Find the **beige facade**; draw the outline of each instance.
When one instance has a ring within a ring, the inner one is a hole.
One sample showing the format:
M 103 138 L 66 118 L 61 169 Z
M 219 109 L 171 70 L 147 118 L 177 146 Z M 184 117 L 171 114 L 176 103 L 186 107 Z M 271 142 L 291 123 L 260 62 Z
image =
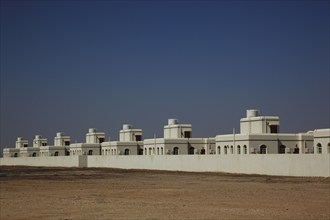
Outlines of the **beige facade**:
M 318 154 L 330 154 L 330 129 L 317 129 L 313 131 L 314 141 L 314 152 Z
M 216 136 L 216 153 L 220 154 L 290 154 L 292 153 L 297 154 L 312 153 L 314 152 L 313 141 L 313 134 L 309 133 L 289 134 L 283 134 L 279 133 L 280 118 L 276 116 L 259 116 L 259 110 L 247 110 L 246 118 L 242 118 L 240 121 L 240 126 L 241 130 L 239 134 L 235 134 L 221 135 Z
M 142 129 L 133 129 L 131 124 L 124 124 L 122 130 L 120 130 L 119 135 L 119 141 L 115 141 L 103 142 L 101 145 L 102 150 L 101 151 L 102 155 L 137 155 L 142 154 L 141 149 L 143 152 L 143 140 L 142 142 L 143 134 Z
M 194 155 L 192 154 L 200 155 L 209 154 L 226 155 L 235 154 L 239 155 L 250 154 L 330 154 L 330 129 L 318 129 L 304 133 L 292 134 L 280 133 L 280 120 L 278 116 L 261 116 L 258 110 L 253 109 L 246 112 L 246 116 L 240 120 L 240 132 L 231 134 L 219 135 L 215 137 L 203 138 L 192 138 L 192 124 L 180 124 L 177 119 L 169 119 L 168 124 L 164 126 L 164 137 L 158 138 L 143 139 L 143 134 L 142 129 L 135 129 L 129 124 L 124 124 L 122 130 L 119 131 L 119 141 L 112 141 L 104 142 L 105 138 L 105 132 L 97 132 L 95 128 L 90 128 L 86 136 L 86 143 L 78 143 L 72 144 L 70 137 L 58 132 L 54 138 L 54 146 L 49 146 L 46 139 L 39 135 L 36 135 L 33 141 L 33 147 L 29 147 L 28 140 L 18 137 L 15 144 L 15 148 L 4 148 L 3 153 L 4 157 L 36 157 L 90 155 Z
M 215 154 L 215 138 L 192 138 L 192 125 L 188 124 L 179 124 L 177 119 L 168 119 L 168 125 L 164 125 L 164 138 L 145 139 L 144 142 L 143 149 L 144 155 L 178 155 L 187 154 L 191 155 L 196 154 Z

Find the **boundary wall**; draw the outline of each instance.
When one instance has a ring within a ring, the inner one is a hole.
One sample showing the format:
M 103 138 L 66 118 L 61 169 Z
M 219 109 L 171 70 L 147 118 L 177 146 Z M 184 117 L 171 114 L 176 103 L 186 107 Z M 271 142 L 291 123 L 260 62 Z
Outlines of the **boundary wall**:
M 289 176 L 322 177 L 330 177 L 330 154 L 270 154 L 266 155 L 258 154 L 253 154 L 249 155 L 159 155 L 147 155 L 139 156 L 135 155 L 123 156 L 112 156 L 104 155 L 98 156 L 70 156 L 48 157 L 32 157 L 10 158 L 0 158 L 0 166 L 9 165 L 41 166 L 58 167 L 99 167 L 127 169 L 161 170 L 174 171 L 203 172 L 221 172 L 247 174 L 257 174 L 266 175 Z
M 6 158 L 0 158 L 0 166 L 5 166 L 3 165 L 10 166 L 35 166 L 56 167 L 87 167 L 87 157 L 85 156 L 52 156 L 50 157 L 28 157 Z

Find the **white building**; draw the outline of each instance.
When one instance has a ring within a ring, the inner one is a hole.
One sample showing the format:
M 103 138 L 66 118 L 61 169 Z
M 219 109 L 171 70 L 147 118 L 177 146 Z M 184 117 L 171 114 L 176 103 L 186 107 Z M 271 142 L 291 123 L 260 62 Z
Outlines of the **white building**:
M 3 156 L 6 157 L 20 157 L 20 150 L 23 148 L 28 147 L 28 140 L 23 139 L 22 137 L 18 137 L 16 141 L 15 148 L 5 148 L 3 151 Z
M 179 124 L 177 119 L 168 119 L 168 125 L 164 125 L 164 138 L 144 139 L 144 155 L 163 155 L 168 154 L 168 155 L 191 154 L 211 154 L 215 153 L 215 138 L 192 138 L 192 125 L 188 124 Z
M 62 132 L 58 132 L 54 138 L 54 146 L 41 146 L 40 149 L 40 156 L 65 156 L 69 155 L 70 137 L 71 136 L 64 136 Z
M 259 116 L 259 110 L 247 110 L 246 118 L 242 118 L 240 121 L 240 133 L 236 134 L 233 131 L 233 134 L 221 135 L 216 135 L 216 154 L 250 154 L 252 153 L 265 154 L 308 153 L 313 153 L 313 134 L 309 133 L 289 134 L 285 134 L 279 133 L 280 121 L 279 117 L 275 116 Z
M 119 135 L 119 141 L 115 141 L 103 142 L 101 145 L 102 151 L 102 155 L 137 155 L 142 154 L 141 150 L 143 150 L 143 143 L 142 138 L 143 134 L 142 129 L 133 129 L 131 124 L 124 124 L 122 130 L 120 130 Z
M 154 138 L 142 140 L 143 134 L 142 129 L 135 129 L 129 124 L 124 124 L 122 129 L 119 133 L 119 141 L 112 141 L 104 142 L 105 138 L 105 132 L 97 132 L 95 128 L 90 128 L 86 136 L 86 143 L 80 143 L 70 144 L 70 138 L 59 131 L 54 139 L 54 146 L 49 146 L 46 139 L 37 134 L 33 142 L 33 147 L 28 147 L 28 141 L 18 137 L 15 148 L 4 148 L 3 153 L 4 157 L 25 157 L 48 156 L 89 155 L 165 155 L 220 154 L 228 155 L 233 154 L 329 154 L 330 152 L 330 129 L 318 129 L 304 133 L 292 134 L 280 133 L 280 120 L 278 116 L 260 116 L 258 110 L 253 109 L 246 112 L 246 116 L 240 120 L 240 132 L 231 134 L 219 135 L 215 137 L 203 138 L 192 138 L 192 124 L 180 124 L 177 119 L 169 119 L 168 124 L 164 126 L 164 134 L 163 138 Z
M 103 132 L 97 132 L 95 128 L 90 128 L 87 134 L 86 135 L 86 143 L 79 143 L 71 144 L 70 147 L 70 155 L 101 155 L 101 143 L 103 143 L 105 139 L 105 133 Z
M 329 128 L 327 129 L 318 129 L 314 130 L 313 134 L 314 136 L 314 152 L 318 154 L 329 154 L 330 152 L 330 130 Z
M 20 149 L 20 155 L 23 157 L 35 157 L 40 156 L 40 147 L 49 145 L 47 143 L 47 139 L 42 137 L 41 135 L 36 135 L 34 140 L 33 141 L 33 147 L 24 147 Z

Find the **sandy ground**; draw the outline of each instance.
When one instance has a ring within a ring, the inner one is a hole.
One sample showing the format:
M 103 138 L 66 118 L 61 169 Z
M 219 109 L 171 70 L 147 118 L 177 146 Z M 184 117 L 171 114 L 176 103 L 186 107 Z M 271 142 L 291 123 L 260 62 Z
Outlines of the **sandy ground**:
M 304 178 L 282 177 L 251 175 L 237 175 L 218 173 L 196 173 L 128 170 L 78 168 L 0 167 L 0 180 L 1 220 L 10 219 L 330 219 L 330 178 Z

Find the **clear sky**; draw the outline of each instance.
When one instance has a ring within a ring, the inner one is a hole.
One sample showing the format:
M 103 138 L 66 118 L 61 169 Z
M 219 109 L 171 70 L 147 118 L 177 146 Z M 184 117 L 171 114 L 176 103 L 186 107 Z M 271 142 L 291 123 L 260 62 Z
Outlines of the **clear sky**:
M 31 145 L 35 134 L 44 135 L 51 145 L 56 132 L 61 131 L 71 136 L 73 142 L 82 142 L 89 127 L 95 127 L 116 141 L 123 123 L 130 123 L 136 128 L 143 128 L 145 138 L 163 135 L 163 127 L 169 118 L 178 118 L 180 122 L 193 124 L 193 137 L 208 137 L 232 132 L 233 127 L 239 130 L 239 119 L 245 116 L 246 109 L 257 108 L 264 115 L 281 117 L 281 132 L 303 132 L 319 128 L 329 127 L 329 1 L 278 1 L 1 1 L 1 147 L 14 146 L 17 135 L 28 139 Z

